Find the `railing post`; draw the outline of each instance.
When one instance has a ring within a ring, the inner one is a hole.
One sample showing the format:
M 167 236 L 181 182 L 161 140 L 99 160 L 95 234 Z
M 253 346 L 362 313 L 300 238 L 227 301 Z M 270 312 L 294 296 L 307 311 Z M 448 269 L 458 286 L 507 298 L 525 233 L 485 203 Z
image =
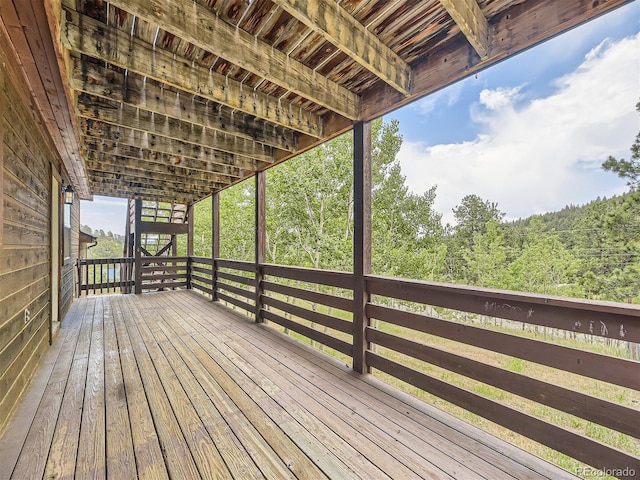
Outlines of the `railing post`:
M 262 295 L 263 291 L 262 286 L 263 274 L 262 265 L 265 261 L 266 239 L 266 207 L 265 203 L 266 191 L 266 173 L 263 171 L 257 171 L 255 177 L 255 260 L 255 319 L 257 323 L 262 323 L 264 319 L 262 312 Z
M 217 260 L 220 255 L 220 217 L 219 213 L 220 201 L 219 192 L 215 191 L 212 195 L 212 287 L 211 285 L 213 293 L 212 298 L 213 301 L 218 301 L 217 279 L 218 267 Z
M 82 259 L 77 259 L 76 265 L 77 267 L 77 276 L 78 280 L 77 289 L 77 298 L 81 297 L 82 288 L 81 290 L 82 282 Z
M 134 294 L 142 294 L 142 273 L 141 244 L 141 222 L 142 200 L 136 198 L 135 202 L 134 223 L 134 251 L 135 265 Z
M 366 338 L 366 329 L 370 323 L 366 313 L 366 305 L 370 299 L 367 291 L 365 275 L 369 274 L 371 270 L 371 131 L 371 124 L 367 122 L 359 122 L 354 125 L 354 267 L 353 340 L 353 370 L 359 373 L 369 373 L 370 369 L 366 362 L 366 353 L 369 348 L 369 343 Z
M 194 254 L 194 208 L 193 204 L 189 204 L 187 208 L 187 223 L 188 227 L 187 232 L 187 289 L 192 289 L 192 258 Z

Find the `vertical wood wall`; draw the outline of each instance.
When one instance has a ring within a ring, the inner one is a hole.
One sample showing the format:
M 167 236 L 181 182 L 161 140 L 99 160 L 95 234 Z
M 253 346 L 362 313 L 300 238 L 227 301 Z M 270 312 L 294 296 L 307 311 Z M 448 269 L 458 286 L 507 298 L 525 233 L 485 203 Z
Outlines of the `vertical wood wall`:
M 52 162 L 59 158 L 44 130 L 25 79 L 19 70 L 8 40 L 0 31 L 0 200 L 0 336 L 0 433 L 4 428 L 49 344 L 50 315 L 51 253 L 51 188 Z M 61 319 L 72 301 L 73 281 L 72 258 L 63 269 L 60 296 L 63 300 Z M 72 230 L 75 221 L 75 245 L 71 250 L 77 254 L 79 247 L 79 204 L 73 206 Z M 25 310 L 29 310 L 29 319 L 25 323 Z

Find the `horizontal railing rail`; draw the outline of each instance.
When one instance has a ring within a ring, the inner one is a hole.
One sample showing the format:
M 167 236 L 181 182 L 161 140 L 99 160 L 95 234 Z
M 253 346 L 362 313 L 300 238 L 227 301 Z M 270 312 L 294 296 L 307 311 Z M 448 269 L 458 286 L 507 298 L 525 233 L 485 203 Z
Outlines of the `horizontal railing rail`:
M 560 384 L 566 371 L 583 377 L 631 389 L 630 394 L 640 401 L 640 362 L 601 353 L 597 349 L 579 348 L 555 342 L 552 334 L 549 342 L 519 334 L 525 326 L 543 327 L 596 338 L 628 342 L 639 342 L 640 307 L 520 293 L 417 281 L 368 275 L 365 286 L 372 299 L 366 306 L 366 314 L 373 321 L 366 328 L 366 339 L 372 345 L 366 352 L 366 364 L 373 368 L 578 460 L 598 468 L 621 469 L 640 465 L 639 458 L 580 433 L 525 412 L 492 398 L 492 394 L 502 397 L 504 392 L 571 415 L 634 438 L 640 439 L 640 409 Z M 517 359 L 552 368 L 549 373 L 555 382 L 537 378 L 474 358 L 474 351 L 460 345 L 475 347 Z M 472 324 L 447 318 L 448 309 L 511 322 L 510 328 L 492 328 L 481 321 Z M 449 379 L 449 374 L 435 374 L 432 366 L 495 389 L 462 387 Z
M 263 277 L 261 284 L 262 317 L 278 325 L 288 333 L 293 332 L 309 340 L 313 346 L 317 344 L 328 347 L 348 357 L 353 357 L 353 277 L 351 273 L 306 268 L 266 264 L 260 266 Z
M 255 312 L 256 281 L 255 276 L 256 268 L 255 263 L 241 261 L 221 259 L 215 259 L 215 294 L 216 298 L 225 302 L 235 308 L 240 308 L 250 315 Z
M 215 267 L 213 259 L 204 257 L 195 257 L 190 257 L 189 282 L 190 288 L 197 290 L 207 295 L 213 299 L 215 295 L 215 277 L 214 273 Z
M 629 438 L 640 449 L 640 362 L 617 353 L 627 351 L 615 345 L 629 344 L 636 353 L 640 348 L 640 306 L 548 296 L 474 287 L 365 275 L 365 365 L 384 380 L 418 389 L 596 468 L 609 469 L 640 468 L 640 458 L 634 454 L 590 436 L 572 425 L 592 425 Z M 193 257 L 191 275 L 207 274 L 199 280 L 204 287 L 213 289 L 212 296 L 244 310 L 258 321 L 267 320 L 272 327 L 280 329 L 344 359 L 354 355 L 354 275 L 350 273 L 219 259 L 213 260 Z M 560 421 L 546 412 L 558 412 L 577 420 Z M 613 394 L 599 392 L 603 384 L 610 385 Z M 256 311 L 256 286 L 259 306 Z
M 170 289 L 189 288 L 189 257 L 149 256 L 144 256 L 141 260 L 142 265 L 140 275 L 141 291 L 154 291 Z

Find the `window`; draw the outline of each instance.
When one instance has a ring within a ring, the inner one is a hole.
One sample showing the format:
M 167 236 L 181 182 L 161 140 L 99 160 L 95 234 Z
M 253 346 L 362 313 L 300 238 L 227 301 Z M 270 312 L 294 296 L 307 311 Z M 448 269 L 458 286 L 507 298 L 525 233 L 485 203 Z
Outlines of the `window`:
M 71 257 L 71 205 L 65 204 L 64 203 L 63 221 L 63 256 L 66 262 L 67 259 Z

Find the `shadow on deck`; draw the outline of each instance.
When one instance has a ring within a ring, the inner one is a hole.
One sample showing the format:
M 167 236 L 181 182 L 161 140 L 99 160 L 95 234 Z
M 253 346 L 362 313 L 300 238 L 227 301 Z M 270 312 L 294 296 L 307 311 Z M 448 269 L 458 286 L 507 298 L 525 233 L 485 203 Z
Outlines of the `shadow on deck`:
M 77 299 L 23 403 L 0 442 L 1 475 L 13 478 L 82 478 L 88 476 L 116 478 L 327 478 L 489 478 L 574 478 L 565 471 L 377 381 L 370 376 L 358 376 L 333 359 L 188 291 L 174 291 L 133 296 L 115 295 Z

